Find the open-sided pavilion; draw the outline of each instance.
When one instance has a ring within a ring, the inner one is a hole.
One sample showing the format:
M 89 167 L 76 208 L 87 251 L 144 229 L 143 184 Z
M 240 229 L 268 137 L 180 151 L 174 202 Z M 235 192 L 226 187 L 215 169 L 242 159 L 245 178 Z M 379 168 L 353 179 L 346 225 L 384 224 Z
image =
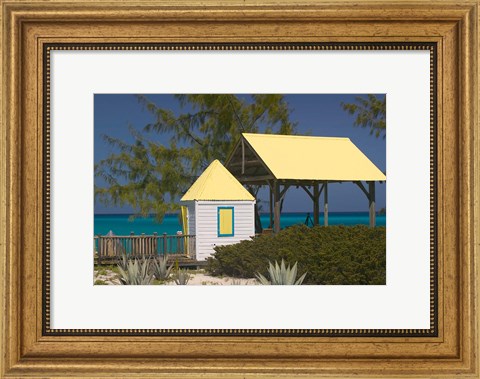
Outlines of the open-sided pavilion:
M 347 138 L 285 135 L 243 133 L 224 166 L 244 185 L 267 185 L 270 189 L 270 222 L 276 232 L 280 231 L 280 222 L 281 202 L 290 186 L 301 187 L 313 201 L 313 224 L 319 224 L 319 216 L 320 194 L 324 194 L 324 224 L 328 226 L 328 183 L 351 182 L 356 184 L 366 196 L 369 203 L 370 226 L 375 227 L 375 181 L 386 182 L 386 176 Z

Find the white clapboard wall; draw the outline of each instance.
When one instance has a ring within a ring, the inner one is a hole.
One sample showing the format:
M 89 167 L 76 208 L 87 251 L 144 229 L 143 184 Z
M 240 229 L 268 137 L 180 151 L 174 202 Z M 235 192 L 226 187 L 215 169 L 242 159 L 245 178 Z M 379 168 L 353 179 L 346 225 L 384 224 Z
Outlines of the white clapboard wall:
M 188 210 L 189 234 L 196 234 L 196 260 L 204 260 L 214 253 L 213 247 L 220 245 L 228 245 L 240 242 L 240 241 L 249 239 L 255 235 L 254 201 L 195 201 L 194 204 L 188 204 Z M 234 207 L 234 236 L 222 237 L 218 237 L 218 207 Z

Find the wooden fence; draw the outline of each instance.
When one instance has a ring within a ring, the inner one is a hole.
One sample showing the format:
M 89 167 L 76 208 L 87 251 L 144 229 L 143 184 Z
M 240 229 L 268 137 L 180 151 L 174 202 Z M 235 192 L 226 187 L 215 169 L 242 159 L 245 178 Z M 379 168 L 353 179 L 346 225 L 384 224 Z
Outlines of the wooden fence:
M 115 236 L 94 236 L 94 248 L 100 262 L 103 258 L 119 257 L 124 254 L 130 257 L 149 257 L 165 255 L 176 255 L 194 259 L 195 257 L 195 235 L 169 235 L 165 234 L 161 235 L 143 235 Z

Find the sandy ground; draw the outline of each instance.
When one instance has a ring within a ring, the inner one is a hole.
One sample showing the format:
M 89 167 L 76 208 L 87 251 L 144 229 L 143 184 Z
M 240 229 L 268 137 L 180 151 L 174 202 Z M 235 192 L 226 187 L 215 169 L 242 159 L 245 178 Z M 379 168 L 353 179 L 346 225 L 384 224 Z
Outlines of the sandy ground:
M 106 270 L 107 273 L 104 275 L 99 275 L 98 271 L 94 271 L 94 283 L 98 281 L 105 282 L 102 284 L 111 285 L 119 285 L 121 284 L 117 274 L 110 270 Z
M 187 285 L 256 285 L 259 283 L 254 279 L 244 279 L 228 277 L 216 277 L 208 275 L 201 270 L 197 271 L 192 273 L 189 281 Z M 119 279 L 117 274 L 110 270 L 105 270 L 107 274 L 99 275 L 98 271 L 94 271 L 94 281 L 100 281 L 107 285 L 119 285 L 120 283 Z M 168 285 L 176 285 L 174 281 L 170 281 L 165 284 Z
M 254 279 L 245 279 L 226 277 L 215 277 L 207 275 L 204 273 L 199 272 L 192 275 L 187 285 L 254 285 L 259 283 Z M 173 281 L 167 284 L 175 284 Z

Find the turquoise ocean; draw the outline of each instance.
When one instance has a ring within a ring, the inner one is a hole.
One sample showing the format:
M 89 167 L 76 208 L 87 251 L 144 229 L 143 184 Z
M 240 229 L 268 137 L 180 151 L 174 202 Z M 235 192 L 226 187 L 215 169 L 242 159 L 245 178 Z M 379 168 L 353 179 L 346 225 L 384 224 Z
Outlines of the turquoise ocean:
M 130 214 L 96 214 L 94 217 L 94 235 L 106 235 L 110 230 L 116 235 L 128 235 L 133 232 L 135 235 L 142 234 L 150 235 L 154 233 L 161 234 L 165 233 L 169 235 L 173 235 L 182 230 L 181 224 L 177 214 L 169 214 L 165 216 L 162 223 L 158 223 L 154 217 L 140 217 L 130 220 Z M 328 217 L 329 225 L 346 225 L 369 224 L 369 212 L 330 212 Z M 297 224 L 305 224 L 308 213 L 281 213 L 281 227 L 283 228 Z M 386 226 L 386 215 L 377 215 L 376 222 L 378 226 Z M 261 221 L 264 228 L 267 228 L 269 223 L 269 214 L 261 214 Z M 323 214 L 321 214 L 320 220 L 320 224 L 323 225 Z

